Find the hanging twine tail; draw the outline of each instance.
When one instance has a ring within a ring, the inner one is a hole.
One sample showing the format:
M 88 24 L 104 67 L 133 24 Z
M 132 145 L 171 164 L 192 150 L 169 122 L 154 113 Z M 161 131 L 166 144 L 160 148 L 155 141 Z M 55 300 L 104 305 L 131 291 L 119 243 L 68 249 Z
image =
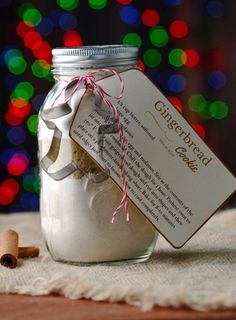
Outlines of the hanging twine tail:
M 122 198 L 119 205 L 113 213 L 111 222 L 114 223 L 116 217 L 123 206 L 126 217 L 126 221 L 130 221 L 128 206 L 128 199 L 127 188 L 128 184 L 126 174 L 125 168 L 126 146 L 126 140 L 123 126 L 120 120 L 120 115 L 116 108 L 112 103 L 106 96 L 111 97 L 111 95 L 104 90 L 101 86 L 97 84 L 95 79 L 93 77 L 89 79 L 90 84 L 96 92 L 110 109 L 113 113 L 118 129 L 119 140 L 121 147 L 121 152 L 120 167 L 122 187 Z M 119 81 L 120 85 L 120 95 L 112 97 L 118 100 L 122 97 L 124 90 L 124 84 L 123 80 L 117 72 L 113 70 L 106 69 L 99 70 L 97 72 L 106 71 L 112 72 L 116 76 Z
M 125 139 L 123 126 L 120 123 L 119 126 L 118 131 L 119 135 L 119 139 L 121 146 L 121 152 L 120 169 L 121 173 L 122 189 L 122 198 L 120 202 L 120 204 L 113 213 L 112 218 L 112 223 L 113 223 L 120 209 L 124 206 L 124 210 L 126 215 L 126 221 L 130 221 L 130 219 L 128 207 L 128 198 L 127 189 L 128 185 L 127 178 L 125 170 L 125 166 L 126 146 L 126 139 Z
M 128 198 L 127 189 L 128 185 L 127 178 L 125 170 L 125 166 L 126 146 L 126 139 L 124 135 L 124 129 L 122 125 L 120 123 L 119 125 L 118 131 L 119 135 L 119 139 L 121 146 L 121 154 L 120 167 L 121 175 L 122 187 L 123 195 L 120 204 L 117 208 L 113 214 L 112 219 L 112 221 L 114 221 L 116 216 L 120 209 L 124 206 L 124 208 L 126 216 L 126 220 L 129 221 L 130 221 L 129 213 L 128 208 Z
M 124 207 L 126 217 L 126 221 L 130 221 L 128 206 L 128 200 L 127 187 L 128 185 L 125 168 L 126 146 L 126 138 L 125 138 L 123 125 L 121 123 L 120 119 L 120 115 L 116 108 L 113 104 L 107 97 L 109 97 L 118 100 L 123 96 L 124 88 L 124 84 L 123 80 L 119 74 L 115 70 L 111 69 L 99 69 L 95 71 L 83 76 L 75 77 L 69 81 L 63 81 L 67 83 L 60 91 L 54 100 L 52 108 L 63 92 L 65 93 L 69 85 L 73 82 L 75 82 L 75 85 L 72 91 L 65 100 L 64 103 L 68 102 L 82 84 L 86 86 L 89 85 L 100 97 L 113 113 L 116 124 L 117 124 L 119 140 L 121 147 L 120 171 L 121 175 L 122 191 L 122 198 L 119 205 L 113 213 L 111 221 L 113 224 L 119 211 Z M 120 85 L 120 94 L 117 96 L 113 96 L 106 91 L 97 83 L 96 76 L 99 73 L 104 73 L 102 72 L 111 73 L 117 78 Z M 58 78 L 55 79 L 59 80 Z

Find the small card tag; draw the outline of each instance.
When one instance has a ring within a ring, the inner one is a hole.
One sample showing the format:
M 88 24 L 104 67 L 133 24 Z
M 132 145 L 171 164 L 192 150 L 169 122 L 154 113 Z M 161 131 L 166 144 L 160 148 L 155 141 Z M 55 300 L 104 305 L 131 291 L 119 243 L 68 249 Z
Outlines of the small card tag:
M 125 91 L 121 100 L 112 102 L 120 113 L 127 140 L 126 167 L 128 182 L 128 195 L 133 202 L 168 241 L 176 248 L 183 246 L 186 242 L 210 217 L 219 207 L 236 189 L 236 179 L 219 160 L 201 139 L 178 111 L 142 72 L 136 69 L 131 69 L 120 74 L 124 82 Z M 72 124 L 70 132 L 71 137 L 79 144 L 102 166 L 103 164 L 97 152 L 97 131 L 99 126 L 104 123 L 104 116 L 98 113 L 85 93 Z M 105 165 L 110 169 L 111 178 L 121 187 L 119 163 L 120 165 L 120 147 L 117 134 L 105 135 L 103 152 Z M 117 85 L 117 80 L 114 75 L 99 81 L 101 87 L 112 91 Z

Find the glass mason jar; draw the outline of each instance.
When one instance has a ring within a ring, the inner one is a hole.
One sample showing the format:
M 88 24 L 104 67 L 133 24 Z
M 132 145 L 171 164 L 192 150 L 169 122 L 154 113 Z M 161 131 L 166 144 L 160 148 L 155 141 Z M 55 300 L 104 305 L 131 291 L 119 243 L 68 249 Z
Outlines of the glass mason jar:
M 152 225 L 130 200 L 128 203 L 131 220 L 127 223 L 123 207 L 113 223 L 111 223 L 112 214 L 120 202 L 122 195 L 120 189 L 110 177 L 98 182 L 92 181 L 87 174 L 88 170 L 99 173 L 100 169 L 87 152 L 71 139 L 69 133 L 71 124 L 82 96 L 81 90 L 77 90 L 71 99 L 66 98 L 63 86 L 75 77 L 81 76 L 102 68 L 110 68 L 118 72 L 136 66 L 137 61 L 138 49 L 132 46 L 115 45 L 111 46 L 101 46 L 66 48 L 57 48 L 52 51 L 53 57 L 53 67 L 52 71 L 56 80 L 55 84 L 49 93 L 40 111 L 38 136 L 41 185 L 40 194 L 40 206 L 42 231 L 48 250 L 55 261 L 77 264 L 84 263 L 120 263 L 141 262 L 146 260 L 150 257 L 156 243 L 158 233 Z M 66 99 L 71 111 L 61 115 L 56 106 L 64 103 Z

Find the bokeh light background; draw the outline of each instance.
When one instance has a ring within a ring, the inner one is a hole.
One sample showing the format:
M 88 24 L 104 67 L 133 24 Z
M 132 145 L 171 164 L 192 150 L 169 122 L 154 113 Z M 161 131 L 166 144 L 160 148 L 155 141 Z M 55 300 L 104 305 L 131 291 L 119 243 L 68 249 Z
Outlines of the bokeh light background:
M 38 111 L 47 93 L 53 84 L 53 79 L 50 72 L 51 62 L 51 51 L 52 47 L 108 44 L 133 44 L 140 48 L 139 65 L 152 80 L 181 112 L 199 134 L 232 172 L 236 174 L 236 149 L 235 145 L 236 131 L 235 107 L 236 59 L 236 24 L 236 1 L 228 0 L 149 0 L 142 1 L 128 0 L 68 0 L 34 1 L 0 0 L 1 43 L 0 62 L 2 82 L 1 87 L 0 132 L 0 212 L 7 212 L 27 210 L 38 210 L 39 202 L 39 185 L 37 155 L 37 131 Z

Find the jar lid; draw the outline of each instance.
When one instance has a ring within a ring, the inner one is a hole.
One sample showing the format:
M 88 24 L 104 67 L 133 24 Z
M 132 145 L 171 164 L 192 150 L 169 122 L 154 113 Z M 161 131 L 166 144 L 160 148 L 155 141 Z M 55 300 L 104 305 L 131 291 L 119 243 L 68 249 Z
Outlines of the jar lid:
M 136 65 L 138 57 L 138 48 L 134 46 L 124 45 L 106 45 L 102 46 L 92 46 L 72 47 L 68 47 L 56 48 L 52 50 L 53 60 L 53 68 L 62 67 L 70 67 L 87 68 L 106 67 L 113 66 Z

